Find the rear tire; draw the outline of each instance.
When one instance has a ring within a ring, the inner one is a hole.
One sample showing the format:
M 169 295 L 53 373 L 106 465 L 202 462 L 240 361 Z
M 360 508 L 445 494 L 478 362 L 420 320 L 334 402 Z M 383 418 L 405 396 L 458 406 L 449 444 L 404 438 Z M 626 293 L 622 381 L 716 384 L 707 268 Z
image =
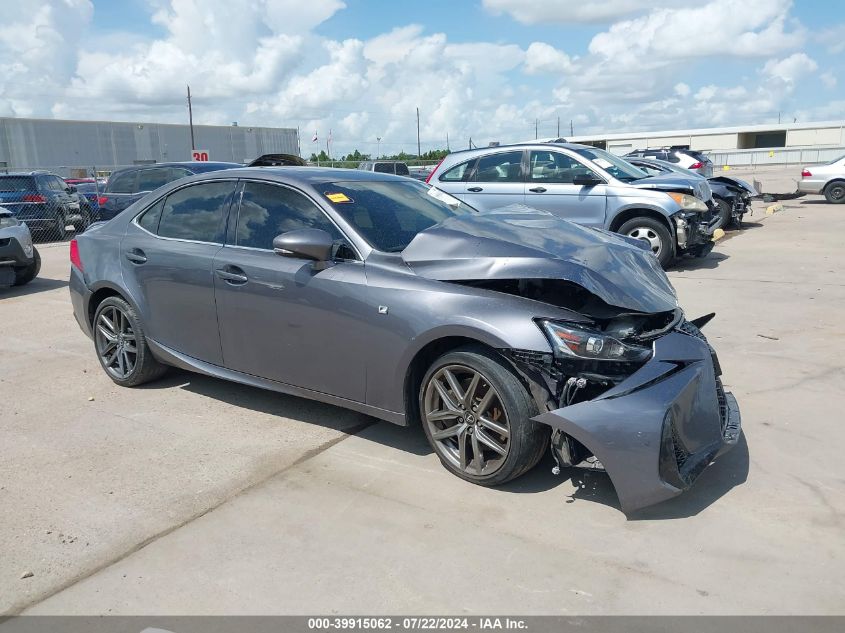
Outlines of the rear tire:
M 93 324 L 95 349 L 101 365 L 108 376 L 119 386 L 134 387 L 161 377 L 167 370 L 167 366 L 160 363 L 154 358 L 150 350 L 139 318 L 133 307 L 121 298 L 113 296 L 103 300 L 97 308 Z
M 19 268 L 15 270 L 15 286 L 22 286 L 30 282 L 35 279 L 40 271 L 41 265 L 41 259 L 40 254 L 34 246 L 33 248 L 33 262 L 27 266 Z
M 845 181 L 835 181 L 830 183 L 825 187 L 824 194 L 827 201 L 834 204 L 840 204 L 845 202 Z
M 675 257 L 673 239 L 667 227 L 658 220 L 648 217 L 636 217 L 626 222 L 620 226 L 617 232 L 623 235 L 644 241 L 649 245 L 651 251 L 657 258 L 662 268 L 668 267 Z
M 480 346 L 470 346 L 445 353 L 433 363 L 422 380 L 419 395 L 419 404 L 422 424 L 426 437 L 445 468 L 462 479 L 483 486 L 501 485 L 520 476 L 535 466 L 548 446 L 551 429 L 530 419 L 539 413 L 536 403 L 510 367 L 492 352 Z

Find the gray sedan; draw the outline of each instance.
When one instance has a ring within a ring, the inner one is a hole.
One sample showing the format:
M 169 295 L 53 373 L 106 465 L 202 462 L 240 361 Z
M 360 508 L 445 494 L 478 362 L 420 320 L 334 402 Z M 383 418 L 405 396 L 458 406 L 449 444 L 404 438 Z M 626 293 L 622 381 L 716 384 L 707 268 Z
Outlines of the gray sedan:
M 739 412 L 733 397 L 722 388 L 715 353 L 698 329 L 710 318 L 686 321 L 667 276 L 642 242 L 575 224 L 520 205 L 481 213 L 443 192 L 407 178 L 361 171 L 273 167 L 226 170 L 191 177 L 163 186 L 109 222 L 96 224 L 71 243 L 70 292 L 76 321 L 89 337 L 105 374 L 118 385 L 133 387 L 157 378 L 171 366 L 350 408 L 399 425 L 420 424 L 445 468 L 467 481 L 492 487 L 524 474 L 550 449 L 562 467 L 606 468 L 626 512 L 660 501 L 685 491 L 717 454 L 736 443 L 740 432 Z
M 801 179 L 798 183 L 798 192 L 824 195 L 829 203 L 845 203 L 845 155 L 827 164 L 807 167 L 802 170 Z

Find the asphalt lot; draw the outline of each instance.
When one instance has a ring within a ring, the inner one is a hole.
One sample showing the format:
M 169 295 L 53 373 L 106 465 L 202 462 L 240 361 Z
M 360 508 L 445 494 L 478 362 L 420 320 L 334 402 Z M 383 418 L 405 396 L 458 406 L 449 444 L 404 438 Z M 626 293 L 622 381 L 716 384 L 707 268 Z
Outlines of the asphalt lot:
M 91 344 L 73 321 L 67 290 L 67 245 L 44 245 L 42 275 L 27 288 L 0 291 L 0 434 L 0 613 L 78 614 L 399 613 L 491 614 L 845 614 L 845 424 L 845 340 L 841 320 L 845 312 L 845 208 L 811 198 L 785 202 L 783 211 L 767 216 L 760 204 L 745 230 L 722 239 L 708 259 L 681 263 L 670 275 L 689 316 L 718 312 L 705 331 L 720 355 L 726 385 L 738 397 L 746 435 L 738 447 L 706 471 L 689 494 L 626 520 L 605 474 L 568 471 L 555 478 L 549 458 L 527 476 L 501 489 L 485 489 L 460 481 L 443 470 L 418 429 L 403 429 L 337 408 L 176 371 L 158 383 L 134 390 L 118 389 L 99 369 Z

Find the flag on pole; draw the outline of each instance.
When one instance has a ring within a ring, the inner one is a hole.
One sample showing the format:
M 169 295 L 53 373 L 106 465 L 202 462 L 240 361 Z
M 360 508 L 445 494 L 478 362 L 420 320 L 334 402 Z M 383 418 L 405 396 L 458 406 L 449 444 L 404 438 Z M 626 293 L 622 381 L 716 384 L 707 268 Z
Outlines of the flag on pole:
M 312 140 L 313 144 L 314 143 L 318 142 L 318 136 L 317 131 L 316 129 L 313 137 Z

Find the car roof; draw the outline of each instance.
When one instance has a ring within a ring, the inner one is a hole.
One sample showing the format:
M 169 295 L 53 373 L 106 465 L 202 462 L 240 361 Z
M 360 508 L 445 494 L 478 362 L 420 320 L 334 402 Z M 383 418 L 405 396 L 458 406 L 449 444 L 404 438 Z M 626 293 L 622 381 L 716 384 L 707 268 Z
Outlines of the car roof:
M 221 161 L 179 161 L 175 162 L 167 162 L 143 164 L 126 166 L 115 170 L 111 173 L 116 173 L 120 171 L 139 169 L 167 167 L 174 166 L 190 168 L 191 167 L 201 167 L 202 168 L 213 167 L 234 168 L 243 167 L 243 164 Z
M 333 182 L 349 182 L 353 181 L 374 182 L 382 181 L 399 182 L 418 182 L 407 177 L 390 174 L 353 169 L 312 167 L 280 166 L 282 167 L 243 167 L 222 171 L 214 171 L 193 175 L 190 179 L 194 182 L 216 179 L 223 177 L 252 178 L 275 180 L 282 182 L 315 185 Z

